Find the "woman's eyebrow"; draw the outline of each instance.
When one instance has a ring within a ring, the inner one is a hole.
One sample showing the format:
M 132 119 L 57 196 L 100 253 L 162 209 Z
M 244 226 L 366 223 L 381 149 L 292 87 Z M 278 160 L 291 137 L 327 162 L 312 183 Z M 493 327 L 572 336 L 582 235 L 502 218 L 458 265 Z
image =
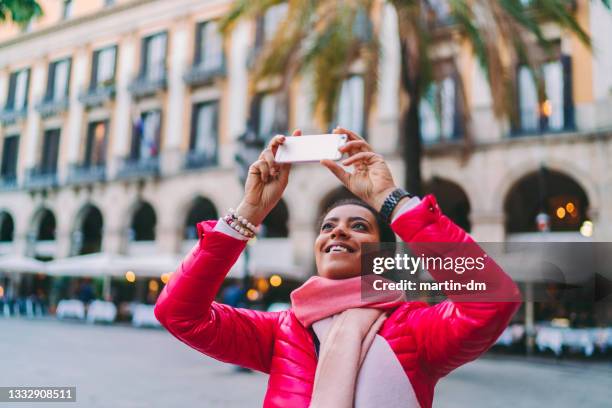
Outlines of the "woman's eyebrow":
M 354 221 L 358 220 L 363 221 L 370 225 L 372 224 L 366 219 L 362 217 L 357 216 L 355 217 L 349 217 L 349 221 Z

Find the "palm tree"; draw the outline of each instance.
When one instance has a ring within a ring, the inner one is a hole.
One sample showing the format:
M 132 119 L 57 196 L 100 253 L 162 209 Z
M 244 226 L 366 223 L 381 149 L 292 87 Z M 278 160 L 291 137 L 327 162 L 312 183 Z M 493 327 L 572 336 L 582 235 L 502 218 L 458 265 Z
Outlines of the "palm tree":
M 11 21 L 23 25 L 28 23 L 33 18 L 42 15 L 42 9 L 36 0 L 0 0 L 0 22 Z
M 583 44 L 590 47 L 590 39 L 574 17 L 575 1 L 571 0 L 387 0 L 395 9 L 398 21 L 401 59 L 400 82 L 400 136 L 405 166 L 405 182 L 407 190 L 419 194 L 423 193 L 420 166 L 422 156 L 420 104 L 435 81 L 437 65 L 432 55 L 441 41 L 451 41 L 455 44 L 466 45 L 477 59 L 490 86 L 494 113 L 500 119 L 510 119 L 516 123 L 517 116 L 514 87 L 517 63 L 530 67 L 542 102 L 545 98 L 542 82 L 538 76 L 533 53 L 534 48 L 541 54 L 551 53 L 553 42 L 545 37 L 541 28 L 542 21 L 551 22 L 577 36 Z M 279 77 L 285 90 L 296 76 L 306 73 L 312 80 L 315 114 L 325 128 L 334 118 L 341 85 L 357 60 L 364 66 L 366 107 L 376 89 L 380 49 L 376 34 L 378 29 L 369 19 L 380 1 L 370 0 L 288 0 L 236 0 L 221 22 L 221 29 L 227 34 L 239 20 L 261 17 L 268 9 L 282 3 L 287 3 L 286 16 L 279 26 L 274 37 L 264 45 L 253 67 L 252 84 Z M 460 74 L 456 76 L 459 101 L 463 101 L 463 124 L 465 147 L 470 145 L 470 115 Z M 601 0 L 609 10 L 610 0 Z M 456 69 L 457 59 L 453 58 L 451 63 Z

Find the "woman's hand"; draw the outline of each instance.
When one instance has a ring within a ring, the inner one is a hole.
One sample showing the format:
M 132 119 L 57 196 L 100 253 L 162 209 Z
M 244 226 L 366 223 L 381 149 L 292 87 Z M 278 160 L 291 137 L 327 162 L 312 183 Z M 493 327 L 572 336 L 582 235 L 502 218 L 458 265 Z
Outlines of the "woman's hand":
M 279 146 L 283 144 L 285 140 L 285 136 L 281 135 L 277 135 L 270 142 L 267 148 L 260 154 L 259 159 L 252 164 L 249 169 L 245 186 L 245 194 L 243 199 L 236 210 L 239 215 L 241 215 L 255 225 L 259 225 L 263 220 L 279 201 L 288 183 L 289 174 L 291 165 L 287 163 L 276 163 L 274 159 Z M 296 129 L 292 136 L 301 136 L 301 131 Z
M 332 133 L 339 134 L 346 134 L 348 137 L 348 142 L 338 150 L 343 153 L 348 153 L 349 157 L 341 162 L 345 166 L 353 165 L 354 169 L 352 173 L 347 172 L 338 164 L 331 160 L 323 160 L 320 162 L 334 173 L 347 189 L 378 211 L 380 210 L 385 199 L 391 192 L 397 188 L 394 182 L 389 168 L 381 155 L 375 153 L 367 142 L 359 136 L 353 132 L 343 128 L 336 128 Z

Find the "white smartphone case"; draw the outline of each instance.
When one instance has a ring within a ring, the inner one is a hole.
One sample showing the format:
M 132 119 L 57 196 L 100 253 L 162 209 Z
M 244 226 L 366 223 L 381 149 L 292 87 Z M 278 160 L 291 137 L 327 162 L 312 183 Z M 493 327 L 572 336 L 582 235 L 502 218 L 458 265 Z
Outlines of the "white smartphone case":
M 343 134 L 322 134 L 320 135 L 287 136 L 283 144 L 279 146 L 274 160 L 279 163 L 312 162 L 317 162 L 321 160 L 326 159 L 337 161 L 343 156 L 338 148 L 344 145 L 347 141 L 347 135 Z

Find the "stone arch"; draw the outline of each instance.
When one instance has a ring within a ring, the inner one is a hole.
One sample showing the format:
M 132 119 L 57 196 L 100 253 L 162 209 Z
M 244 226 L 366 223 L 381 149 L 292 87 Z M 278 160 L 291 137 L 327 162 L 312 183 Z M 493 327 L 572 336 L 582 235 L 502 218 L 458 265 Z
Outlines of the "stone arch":
M 197 233 L 196 224 L 202 221 L 209 220 L 215 220 L 219 218 L 219 215 L 216 207 L 210 199 L 202 196 L 197 196 L 189 202 L 188 206 L 183 214 L 183 238 L 193 240 L 198 238 Z
M 154 241 L 156 238 L 157 215 L 155 210 L 149 202 L 140 200 L 132 208 L 129 227 L 129 241 Z
M 504 174 L 499 181 L 492 197 L 491 209 L 503 213 L 506 198 L 517 181 L 533 173 L 537 172 L 542 165 L 551 171 L 570 175 L 586 193 L 589 202 L 590 212 L 596 214 L 600 207 L 600 195 L 597 187 L 589 175 L 589 174 L 581 170 L 572 162 L 559 160 L 547 160 L 543 163 L 537 163 L 532 160 L 527 162 L 519 163 Z
M 102 246 L 104 218 L 99 208 L 93 204 L 87 203 L 81 207 L 77 214 L 72 235 L 71 252 L 76 255 L 86 254 L 100 252 Z
M 538 171 L 533 171 L 516 180 L 504 198 L 504 212 L 506 216 L 505 228 L 507 233 L 537 232 L 536 216 L 542 213 L 547 214 L 550 221 L 550 231 L 579 231 L 583 222 L 587 220 L 590 204 L 589 196 L 580 183 L 573 177 L 564 172 L 543 168 Z
M 0 211 L 0 242 L 12 242 L 14 239 L 15 225 L 12 215 L 7 211 Z
M 466 191 L 458 184 L 447 179 L 435 176 L 424 184 L 424 191 L 428 194 L 433 194 L 436 198 L 442 212 L 456 224 L 468 232 L 472 231 L 470 217 L 471 205 Z

